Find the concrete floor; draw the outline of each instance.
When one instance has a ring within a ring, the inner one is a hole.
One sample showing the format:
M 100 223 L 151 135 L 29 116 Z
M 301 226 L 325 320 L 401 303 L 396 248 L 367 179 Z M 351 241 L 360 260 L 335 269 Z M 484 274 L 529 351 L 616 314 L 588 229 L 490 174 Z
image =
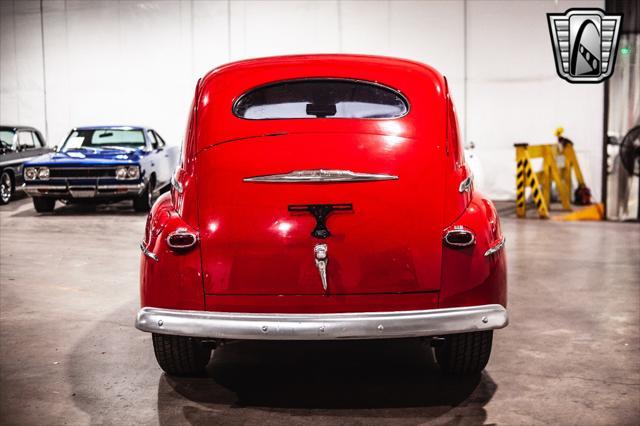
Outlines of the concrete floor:
M 166 377 L 156 365 L 149 335 L 132 328 L 138 302 L 138 245 L 146 218 L 119 204 L 93 212 L 61 205 L 53 215 L 36 215 L 28 198 L 0 208 L 0 424 L 283 424 L 564 424 L 637 424 L 640 420 L 640 225 L 611 223 L 560 223 L 548 221 L 504 219 L 503 226 L 508 240 L 510 326 L 495 333 L 493 357 L 483 375 L 458 381 L 440 376 L 428 349 L 417 340 L 323 343 L 235 343 L 216 351 L 206 379 L 177 379 Z

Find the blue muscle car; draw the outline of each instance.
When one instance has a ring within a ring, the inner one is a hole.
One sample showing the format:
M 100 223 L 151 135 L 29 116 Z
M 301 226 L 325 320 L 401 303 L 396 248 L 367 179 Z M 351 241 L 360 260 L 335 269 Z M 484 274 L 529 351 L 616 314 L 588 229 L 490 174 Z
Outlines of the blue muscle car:
M 106 202 L 132 198 L 135 211 L 147 211 L 158 194 L 169 185 L 179 158 L 178 146 L 169 147 L 155 130 L 143 127 L 123 126 L 94 126 L 73 128 L 61 147 L 55 152 L 43 155 L 25 163 L 23 168 L 24 190 L 32 197 L 35 210 L 39 212 L 52 212 L 57 199 L 66 202 L 79 201 Z

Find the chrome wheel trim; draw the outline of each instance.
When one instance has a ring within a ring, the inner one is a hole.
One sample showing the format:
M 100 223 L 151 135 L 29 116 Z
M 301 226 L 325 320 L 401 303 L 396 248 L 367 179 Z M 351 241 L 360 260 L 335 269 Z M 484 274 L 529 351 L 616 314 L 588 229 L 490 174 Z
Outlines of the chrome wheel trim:
M 11 197 L 12 193 L 12 188 L 11 179 L 8 173 L 4 171 L 0 179 L 0 197 L 4 203 L 9 201 Z

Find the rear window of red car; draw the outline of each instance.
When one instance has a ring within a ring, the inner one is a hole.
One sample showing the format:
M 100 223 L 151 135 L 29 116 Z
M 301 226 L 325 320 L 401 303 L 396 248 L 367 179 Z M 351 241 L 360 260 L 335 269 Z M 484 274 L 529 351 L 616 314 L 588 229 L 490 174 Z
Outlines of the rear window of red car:
M 252 90 L 242 95 L 233 106 L 233 113 L 240 118 L 255 120 L 305 118 L 346 118 L 367 119 L 396 118 L 404 116 L 408 112 L 409 106 L 408 101 L 397 91 L 379 84 L 357 80 L 337 79 L 305 79 L 301 80 L 290 80 L 267 85 Z

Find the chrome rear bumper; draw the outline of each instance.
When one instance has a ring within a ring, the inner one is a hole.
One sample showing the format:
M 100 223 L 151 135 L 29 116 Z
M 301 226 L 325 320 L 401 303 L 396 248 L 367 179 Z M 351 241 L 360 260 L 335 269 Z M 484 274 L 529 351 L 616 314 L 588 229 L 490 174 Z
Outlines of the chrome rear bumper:
M 154 333 L 218 339 L 261 340 L 326 340 L 349 339 L 371 339 L 432 336 L 503 328 L 509 323 L 506 309 L 499 304 L 469 307 L 409 311 L 323 314 L 266 314 L 171 310 L 147 307 L 138 312 L 135 325 L 140 330 Z

